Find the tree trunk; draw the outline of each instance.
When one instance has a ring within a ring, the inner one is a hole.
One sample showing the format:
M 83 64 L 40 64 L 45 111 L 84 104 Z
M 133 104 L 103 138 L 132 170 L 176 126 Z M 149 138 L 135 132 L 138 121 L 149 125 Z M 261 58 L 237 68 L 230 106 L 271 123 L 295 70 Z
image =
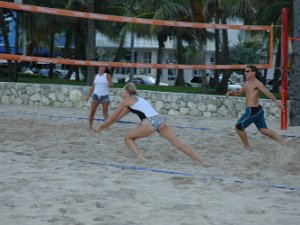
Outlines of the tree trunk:
M 176 37 L 177 43 L 177 56 L 178 64 L 183 64 L 184 59 L 183 58 L 183 53 L 182 36 L 182 31 L 179 29 L 177 29 L 177 39 Z M 178 72 L 178 74 L 175 82 L 175 86 L 185 86 L 184 73 L 183 69 L 179 69 Z
M 162 62 L 163 50 L 165 46 L 164 44 L 167 39 L 167 37 L 164 33 L 164 31 L 160 31 L 162 32 L 159 32 L 157 39 L 158 39 L 159 45 L 157 60 L 157 64 L 161 64 Z M 154 84 L 159 85 L 160 80 L 162 72 L 161 68 L 157 69 L 156 79 L 156 83 Z
M 292 50 L 293 48 L 293 52 L 292 61 L 293 59 L 290 85 L 290 93 L 289 97 L 290 101 L 290 125 L 293 126 L 300 126 L 300 78 L 299 80 L 300 72 L 300 41 L 293 41 Z M 299 0 L 295 0 L 293 1 L 294 5 L 294 32 L 293 36 L 299 38 L 300 36 L 300 2 Z
M 86 49 L 86 59 L 89 60 L 95 60 L 95 21 L 91 19 L 88 19 L 87 24 L 87 30 Z M 91 85 L 93 81 L 93 79 L 95 72 L 95 68 L 89 66 L 87 69 L 87 73 L 88 85 Z M 94 12 L 94 0 L 87 0 L 87 8 L 88 12 Z
M 214 33 L 215 39 L 215 60 L 214 58 L 215 65 L 219 65 L 220 63 L 220 29 L 215 29 L 215 35 Z M 219 4 L 218 0 L 215 0 L 215 23 L 218 24 L 219 24 L 220 20 L 220 15 Z M 214 77 L 211 83 L 211 87 L 213 87 L 213 88 L 217 86 L 219 82 L 219 70 L 215 70 L 214 73 Z
M 275 92 L 279 92 L 279 79 L 281 75 L 281 42 L 278 43 L 278 44 L 276 56 L 275 63 L 275 69 L 274 73 L 273 86 L 272 91 Z
M 15 21 L 16 25 L 15 28 L 16 26 L 15 33 L 15 50 L 14 54 L 19 54 L 19 29 L 20 21 L 19 17 L 20 15 L 20 11 L 16 11 L 16 16 Z M 18 61 L 15 61 L 14 64 L 14 69 L 12 79 L 13 82 L 17 82 L 18 76 L 17 78 L 18 68 Z
M 8 35 L 4 18 L 3 10 L 4 9 L 0 8 L 0 27 L 2 31 L 4 43 L 5 49 L 5 53 L 7 54 L 11 54 L 9 41 L 8 36 Z M 8 62 L 9 76 L 10 81 L 13 81 L 14 83 L 13 76 L 13 68 L 12 63 L 9 59 L 7 62 Z
M 55 35 L 56 34 L 52 33 L 50 39 L 50 57 L 53 58 L 54 54 L 54 47 Z M 48 78 L 52 79 L 53 77 L 54 64 L 52 63 L 50 63 L 50 65 L 48 73 Z
M 229 48 L 228 35 L 228 31 L 227 29 L 223 29 L 222 31 L 223 47 L 223 64 L 228 65 L 232 62 L 230 62 L 229 53 Z M 217 89 L 217 93 L 226 93 L 228 84 L 228 81 L 231 74 L 231 71 L 229 70 L 224 70 L 222 80 Z M 222 17 L 221 20 L 222 24 L 226 24 L 226 18 Z
M 200 64 L 206 65 L 205 64 L 205 33 L 202 31 L 198 29 L 196 32 L 197 37 L 198 37 L 199 48 L 200 56 L 200 60 L 199 58 Z M 202 94 L 207 94 L 208 92 L 208 87 L 206 71 L 205 70 L 201 70 L 201 88 Z

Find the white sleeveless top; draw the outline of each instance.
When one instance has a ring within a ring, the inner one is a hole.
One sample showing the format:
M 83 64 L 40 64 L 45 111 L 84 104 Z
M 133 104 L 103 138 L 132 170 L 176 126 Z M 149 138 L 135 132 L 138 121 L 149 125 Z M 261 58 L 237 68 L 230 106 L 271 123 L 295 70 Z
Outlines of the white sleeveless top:
M 98 97 L 99 96 L 109 95 L 109 83 L 107 79 L 107 74 L 105 73 L 101 75 L 97 74 L 95 79 L 94 82 L 94 95 L 95 93 Z
M 152 106 L 149 102 L 142 98 L 137 96 L 133 96 L 136 97 L 138 101 L 129 107 L 129 110 L 133 113 L 137 114 L 141 120 L 147 118 L 154 116 L 159 114 Z

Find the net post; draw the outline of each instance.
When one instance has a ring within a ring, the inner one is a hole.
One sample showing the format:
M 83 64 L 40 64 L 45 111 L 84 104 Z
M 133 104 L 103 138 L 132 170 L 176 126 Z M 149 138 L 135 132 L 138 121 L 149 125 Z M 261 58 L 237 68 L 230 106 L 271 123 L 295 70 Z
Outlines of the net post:
M 287 82 L 288 56 L 288 8 L 283 8 L 282 11 L 282 41 L 282 72 L 281 91 L 281 101 L 284 106 L 284 107 L 281 111 L 281 129 L 286 131 L 287 127 Z

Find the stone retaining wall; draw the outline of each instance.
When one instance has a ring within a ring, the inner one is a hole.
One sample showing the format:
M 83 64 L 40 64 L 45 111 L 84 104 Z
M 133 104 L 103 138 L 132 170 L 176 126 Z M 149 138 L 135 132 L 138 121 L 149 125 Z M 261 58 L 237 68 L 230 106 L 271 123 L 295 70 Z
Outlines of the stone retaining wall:
M 159 112 L 163 114 L 178 115 L 190 115 L 202 117 L 225 117 L 230 118 L 240 116 L 244 111 L 245 105 L 245 101 L 244 97 L 231 97 L 207 95 L 196 94 L 174 93 L 163 92 L 143 91 L 142 90 L 138 92 L 141 97 L 145 98 L 152 103 Z M 90 87 L 84 86 L 57 85 L 43 84 L 9 83 L 0 82 L 0 104 L 21 104 L 39 106 L 64 107 L 90 107 L 90 101 L 81 100 L 88 93 Z M 280 118 L 280 111 L 270 99 L 259 101 L 265 110 L 265 117 L 270 120 Z M 110 108 L 115 109 L 117 105 L 121 100 L 122 89 L 117 88 L 113 88 L 110 97 L 111 103 Z

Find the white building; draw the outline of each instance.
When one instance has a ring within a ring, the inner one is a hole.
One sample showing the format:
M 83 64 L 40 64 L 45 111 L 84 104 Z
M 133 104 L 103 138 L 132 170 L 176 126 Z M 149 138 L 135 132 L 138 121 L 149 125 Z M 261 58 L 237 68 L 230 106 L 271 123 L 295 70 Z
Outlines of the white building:
M 158 49 L 158 42 L 155 38 L 151 39 L 144 38 L 140 38 L 134 37 L 134 43 L 135 61 L 142 63 L 157 63 Z M 100 61 L 113 61 L 113 55 L 117 48 L 119 43 L 116 43 L 107 38 L 106 36 L 98 32 L 96 35 L 96 41 L 97 53 Z M 177 63 L 174 53 L 176 46 L 176 39 L 169 36 L 165 43 L 165 47 L 163 51 L 162 63 L 168 64 Z M 208 41 L 205 47 L 205 65 L 214 64 L 215 60 L 214 59 L 215 44 L 214 41 Z M 161 81 L 166 82 L 173 85 L 177 76 L 177 70 L 173 69 L 163 69 L 162 72 Z M 229 38 L 228 37 L 230 46 L 233 46 L 237 44 L 243 35 L 244 31 L 238 30 L 229 30 L 228 34 Z M 148 68 L 144 68 L 142 69 L 134 69 L 134 74 L 143 74 L 150 75 L 154 77 L 156 76 L 156 69 Z M 189 69 L 184 71 L 185 80 L 188 81 L 192 76 L 201 74 L 199 70 L 193 70 Z M 123 47 L 130 53 L 131 49 L 131 33 L 127 33 Z M 114 74 L 121 77 L 129 74 L 130 68 L 117 68 Z M 235 21 L 228 21 L 229 24 L 242 24 Z M 212 75 L 214 71 L 211 70 L 207 70 L 206 73 Z M 130 62 L 130 59 L 128 58 L 127 62 Z

